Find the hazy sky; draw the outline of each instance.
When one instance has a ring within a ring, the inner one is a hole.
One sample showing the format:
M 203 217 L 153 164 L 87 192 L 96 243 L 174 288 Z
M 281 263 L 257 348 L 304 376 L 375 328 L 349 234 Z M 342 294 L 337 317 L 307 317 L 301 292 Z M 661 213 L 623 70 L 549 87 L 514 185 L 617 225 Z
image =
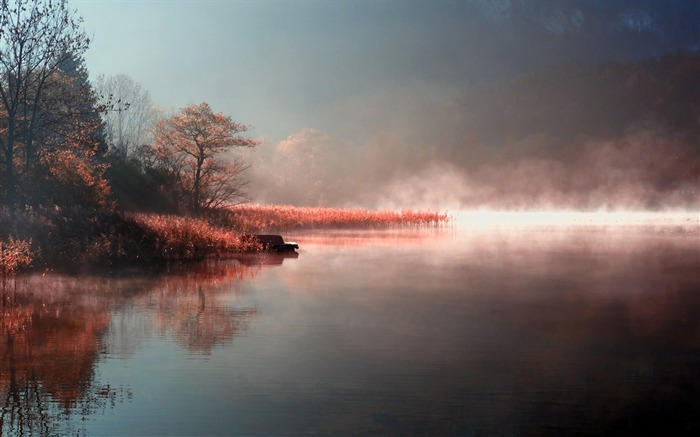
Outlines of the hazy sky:
M 252 134 L 276 142 L 306 127 L 332 133 L 345 105 L 361 110 L 385 93 L 411 94 L 420 99 L 449 99 L 452 94 L 470 84 L 526 73 L 548 65 L 574 61 L 658 55 L 673 50 L 699 48 L 700 1 L 556 0 L 408 1 L 194 1 L 111 1 L 71 0 L 71 5 L 83 16 L 85 29 L 94 39 L 85 59 L 92 76 L 126 73 L 149 90 L 155 103 L 167 109 L 208 101 L 214 110 L 256 127 Z

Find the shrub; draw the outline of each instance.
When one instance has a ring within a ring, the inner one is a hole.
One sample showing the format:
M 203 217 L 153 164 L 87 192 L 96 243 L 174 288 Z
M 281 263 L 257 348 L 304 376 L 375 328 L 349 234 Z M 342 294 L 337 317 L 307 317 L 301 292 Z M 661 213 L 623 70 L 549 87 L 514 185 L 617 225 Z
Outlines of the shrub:
M 31 264 L 34 256 L 32 251 L 30 242 L 25 240 L 16 240 L 11 238 L 6 242 L 0 239 L 0 276 L 3 280 L 8 276 L 21 269 L 28 268 Z

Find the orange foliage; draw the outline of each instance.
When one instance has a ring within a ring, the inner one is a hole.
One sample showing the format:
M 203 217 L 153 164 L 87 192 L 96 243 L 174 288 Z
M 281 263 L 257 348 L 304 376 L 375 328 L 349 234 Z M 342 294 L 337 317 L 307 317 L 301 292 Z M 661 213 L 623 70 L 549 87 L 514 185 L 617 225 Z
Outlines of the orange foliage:
M 51 195 L 53 200 L 65 205 L 83 205 L 104 208 L 109 207 L 110 186 L 103 176 L 107 166 L 95 163 L 95 151 L 88 149 L 81 150 L 77 147 L 49 152 L 42 156 L 42 164 L 49 171 L 45 183 L 50 187 Z
M 239 173 L 248 167 L 240 158 L 229 163 L 222 154 L 237 147 L 255 147 L 259 142 L 238 135 L 248 130 L 249 126 L 234 121 L 228 116 L 213 112 L 207 102 L 197 105 L 191 105 L 182 109 L 179 113 L 159 122 L 155 128 L 155 141 L 153 153 L 160 166 L 176 180 L 186 205 L 192 210 L 197 211 L 208 209 L 221 205 L 237 203 L 237 199 L 245 197 L 242 191 L 245 184 Z

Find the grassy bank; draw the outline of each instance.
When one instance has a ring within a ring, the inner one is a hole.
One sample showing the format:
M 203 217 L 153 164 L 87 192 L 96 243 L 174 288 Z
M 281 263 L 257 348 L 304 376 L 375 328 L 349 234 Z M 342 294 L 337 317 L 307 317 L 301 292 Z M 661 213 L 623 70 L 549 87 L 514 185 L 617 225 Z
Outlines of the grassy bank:
M 1 237 L 6 249 L 0 262 L 5 268 L 6 273 L 27 267 L 26 256 L 30 257 L 32 266 L 39 269 L 51 268 L 114 267 L 125 265 L 156 265 L 176 261 L 192 261 L 217 253 L 255 250 L 254 246 L 241 240 L 236 232 L 211 225 L 205 220 L 166 215 L 140 215 L 68 209 L 48 209 L 24 211 L 10 211 L 5 209 L 0 211 Z M 30 247 L 30 253 L 23 251 L 24 262 L 17 262 L 19 253 L 15 248 L 21 243 Z
M 163 265 L 173 261 L 186 262 L 220 254 L 256 251 L 260 247 L 241 236 L 261 232 L 281 232 L 299 229 L 342 228 L 372 228 L 434 226 L 446 224 L 449 220 L 446 214 L 406 210 L 398 212 L 355 209 L 303 208 L 287 206 L 254 206 L 248 205 L 211 213 L 201 218 L 190 218 L 171 215 L 100 212 L 77 209 L 48 208 L 23 210 L 0 209 L 0 275 L 4 276 L 31 267 L 38 269 L 74 269 L 98 267 L 109 268 L 132 265 L 146 266 Z

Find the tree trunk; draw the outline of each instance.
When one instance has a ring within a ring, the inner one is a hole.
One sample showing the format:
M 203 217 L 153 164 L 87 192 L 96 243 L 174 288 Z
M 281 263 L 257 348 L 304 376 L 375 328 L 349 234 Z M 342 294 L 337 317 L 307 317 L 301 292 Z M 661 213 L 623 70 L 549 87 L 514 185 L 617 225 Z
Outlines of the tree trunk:
M 8 131 L 8 135 L 6 147 L 4 152 L 5 158 L 5 174 L 4 180 L 5 198 L 4 200 L 6 205 L 14 206 L 16 194 L 16 187 L 14 163 L 14 133 L 11 127 Z
M 200 209 L 201 199 L 200 200 L 201 195 L 200 190 L 201 175 L 201 171 L 203 164 L 204 160 L 201 158 L 197 158 L 197 164 L 196 168 L 194 181 L 193 186 L 193 207 L 194 211 L 198 213 Z

